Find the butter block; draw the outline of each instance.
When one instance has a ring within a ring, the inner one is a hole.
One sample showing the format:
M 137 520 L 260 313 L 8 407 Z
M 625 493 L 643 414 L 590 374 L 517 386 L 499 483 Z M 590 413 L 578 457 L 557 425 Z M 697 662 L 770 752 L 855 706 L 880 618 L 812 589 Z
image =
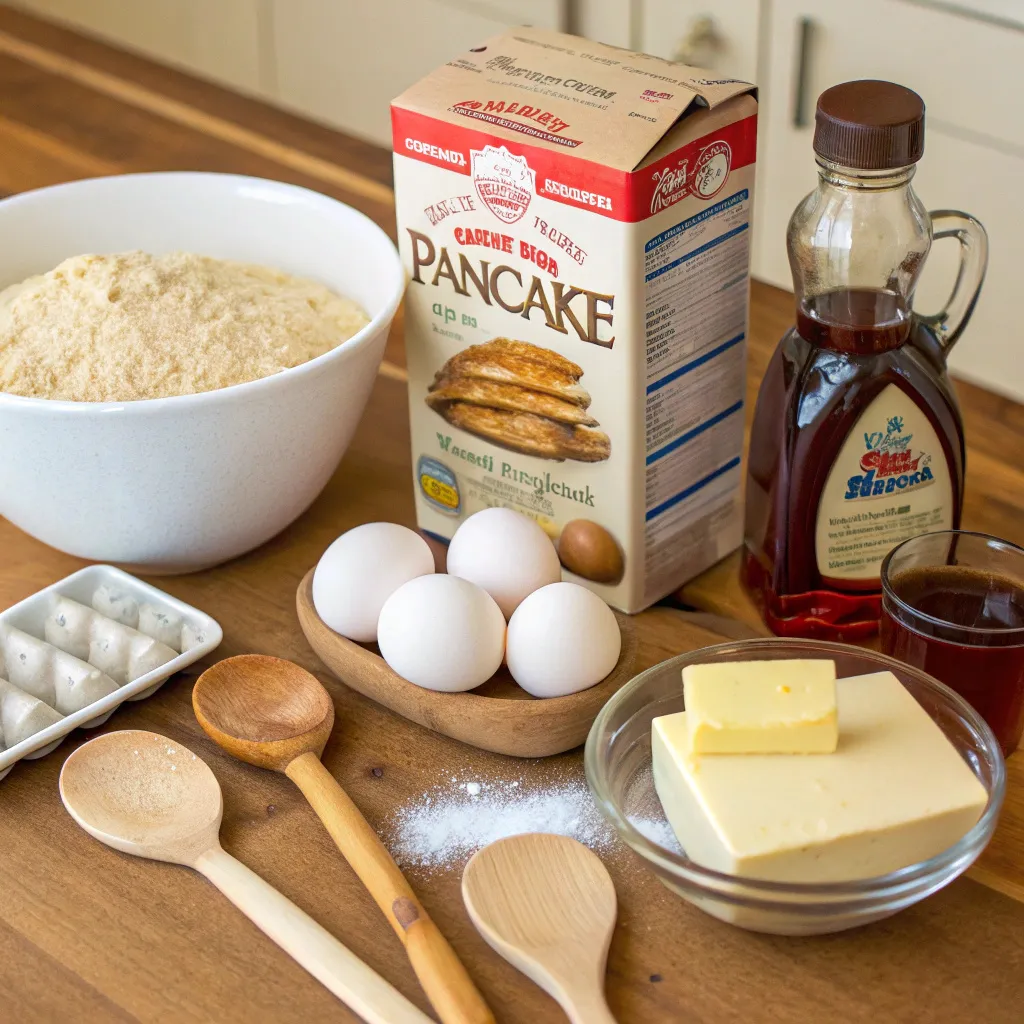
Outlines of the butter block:
M 836 750 L 838 735 L 834 661 L 821 659 L 738 662 L 686 666 L 682 673 L 690 748 L 695 753 L 827 753 Z
M 728 874 L 789 882 L 829 882 L 871 877 L 926 859 L 956 842 L 978 821 L 987 802 L 987 792 L 938 727 L 892 673 L 885 672 L 837 680 L 839 743 L 835 753 L 793 756 L 750 754 L 700 756 L 691 751 L 688 712 L 655 718 L 651 732 L 654 784 L 668 819 L 687 855 L 696 863 Z

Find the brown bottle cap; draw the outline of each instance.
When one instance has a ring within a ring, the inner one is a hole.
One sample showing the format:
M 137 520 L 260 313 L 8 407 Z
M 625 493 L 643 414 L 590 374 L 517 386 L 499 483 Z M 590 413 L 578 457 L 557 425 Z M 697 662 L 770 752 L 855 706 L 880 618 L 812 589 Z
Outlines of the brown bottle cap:
M 860 80 L 837 85 L 823 92 L 818 100 L 813 145 L 815 153 L 825 159 L 849 167 L 874 170 L 892 169 L 916 163 L 923 155 L 925 104 L 918 94 L 907 88 L 893 83 L 875 80 Z

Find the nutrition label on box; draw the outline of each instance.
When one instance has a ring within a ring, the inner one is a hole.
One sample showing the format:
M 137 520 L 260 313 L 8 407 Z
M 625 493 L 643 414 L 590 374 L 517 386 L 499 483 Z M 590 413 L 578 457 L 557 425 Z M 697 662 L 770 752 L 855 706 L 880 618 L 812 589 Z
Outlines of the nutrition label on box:
M 740 333 L 718 345 L 647 387 L 645 408 L 647 461 L 649 466 L 663 459 L 721 419 L 741 409 L 745 377 L 745 358 L 744 335 Z
M 738 465 L 739 459 L 734 455 L 738 444 L 742 446 L 743 416 L 738 411 L 728 416 L 717 419 L 701 434 L 699 442 L 681 446 L 668 457 L 652 463 L 648 462 L 645 491 L 645 516 L 649 535 L 653 535 L 667 523 L 675 521 L 680 511 L 680 506 L 684 506 L 730 464 Z
M 646 321 L 646 556 L 653 585 L 677 557 L 682 530 L 692 532 L 734 489 L 739 462 L 735 454 L 742 442 L 744 377 L 746 293 L 749 258 L 749 192 L 745 189 L 652 237 L 645 245 Z
M 652 383 L 701 351 L 744 331 L 750 236 L 750 204 L 748 190 L 744 189 L 652 238 L 644 246 L 646 361 L 648 383 Z
M 717 561 L 735 547 L 740 537 L 741 508 L 733 499 L 740 478 L 740 458 L 732 456 L 670 500 L 648 510 L 644 546 L 646 599 L 653 600 L 679 584 L 681 571 L 698 556 L 707 564 Z M 723 455 L 726 444 L 720 444 L 719 451 Z M 724 435 L 719 442 L 728 442 Z

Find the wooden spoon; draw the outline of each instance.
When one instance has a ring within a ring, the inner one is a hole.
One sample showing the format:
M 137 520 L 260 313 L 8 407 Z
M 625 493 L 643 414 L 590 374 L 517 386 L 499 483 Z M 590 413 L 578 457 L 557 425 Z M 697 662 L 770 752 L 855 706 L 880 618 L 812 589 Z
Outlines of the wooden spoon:
M 315 677 L 290 661 L 259 655 L 241 655 L 221 661 L 202 673 L 193 690 L 193 709 L 202 728 L 222 748 L 243 761 L 285 774 L 298 786 L 327 829 L 339 849 L 378 904 L 403 944 L 424 991 L 445 1024 L 493 1024 L 494 1018 L 456 954 L 427 913 L 375 832 L 343 789 L 319 760 L 334 725 L 334 706 L 328 693 Z
M 604 997 L 604 978 L 609 947 L 617 915 L 616 895 L 610 876 L 599 858 L 579 842 L 567 837 L 544 834 L 526 834 L 497 841 L 475 854 L 464 870 L 462 889 L 467 910 L 479 932 L 492 948 L 541 987 L 560 1004 L 573 1024 L 615 1024 Z
M 430 1019 L 330 934 L 257 875 L 222 849 L 218 835 L 224 807 L 220 787 L 208 765 L 175 741 L 148 731 L 129 730 L 102 735 L 84 744 L 66 759 L 59 780 L 60 795 L 68 812 L 83 829 L 103 843 L 127 854 L 191 867 L 203 874 L 270 938 L 335 995 L 371 1024 L 430 1024 Z

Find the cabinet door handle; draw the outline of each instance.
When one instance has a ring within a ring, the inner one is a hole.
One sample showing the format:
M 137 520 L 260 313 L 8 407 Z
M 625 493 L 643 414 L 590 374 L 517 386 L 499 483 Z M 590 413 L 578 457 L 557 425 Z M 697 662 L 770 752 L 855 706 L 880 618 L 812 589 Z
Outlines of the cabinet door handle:
M 672 60 L 690 66 L 710 66 L 710 54 L 721 48 L 723 42 L 714 19 L 709 15 L 701 15 L 692 19 L 686 32 L 677 45 Z
M 793 126 L 798 129 L 807 127 L 810 123 L 807 93 L 811 39 L 813 32 L 813 20 L 809 17 L 804 17 L 798 20 L 798 42 L 793 115 Z

